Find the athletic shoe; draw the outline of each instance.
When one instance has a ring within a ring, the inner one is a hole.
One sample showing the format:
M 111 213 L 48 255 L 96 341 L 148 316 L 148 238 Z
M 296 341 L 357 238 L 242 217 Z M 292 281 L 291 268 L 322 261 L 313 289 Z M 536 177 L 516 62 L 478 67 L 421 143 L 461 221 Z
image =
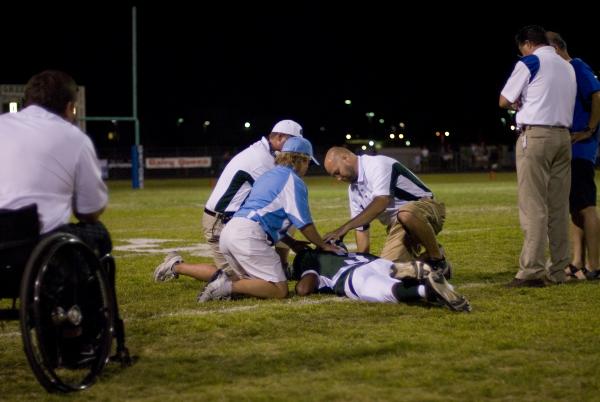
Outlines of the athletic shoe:
M 429 274 L 423 281 L 426 289 L 426 296 L 429 301 L 436 302 L 445 305 L 453 311 L 470 312 L 471 308 L 470 304 L 466 298 L 453 290 L 448 283 L 442 274 L 434 271 Z
M 182 257 L 175 251 L 170 251 L 165 257 L 162 263 L 157 266 L 154 272 L 154 280 L 157 282 L 161 282 L 168 281 L 172 279 L 178 279 L 178 274 L 174 270 L 174 266 L 179 263 L 182 263 L 183 261 Z
M 224 271 L 218 270 L 213 276 L 202 292 L 198 295 L 197 299 L 198 303 L 202 303 L 211 300 L 228 300 L 231 298 L 232 288 L 232 282 Z

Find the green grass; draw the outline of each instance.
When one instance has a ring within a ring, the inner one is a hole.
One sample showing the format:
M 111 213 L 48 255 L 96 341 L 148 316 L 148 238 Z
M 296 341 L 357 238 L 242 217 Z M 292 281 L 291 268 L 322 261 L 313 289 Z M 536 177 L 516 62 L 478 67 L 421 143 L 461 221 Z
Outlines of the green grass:
M 440 238 L 455 269 L 454 285 L 470 299 L 474 311 L 469 314 L 453 313 L 445 309 L 419 306 L 358 303 L 330 296 L 292 297 L 282 301 L 247 299 L 198 305 L 194 300 L 202 284 L 187 278 L 162 284 L 152 283 L 152 271 L 164 255 L 117 250 L 119 304 L 126 322 L 128 346 L 140 361 L 124 370 L 110 364 L 96 385 L 72 397 L 77 400 L 275 400 L 336 401 L 341 400 L 462 401 L 499 400 L 504 401 L 599 400 L 600 345 L 596 341 L 600 332 L 600 289 L 597 283 L 581 283 L 538 289 L 507 289 L 502 286 L 516 273 L 522 240 L 516 208 L 516 182 L 514 174 L 499 174 L 493 182 L 484 174 L 421 176 L 447 206 L 447 220 Z M 169 181 L 147 181 L 145 190 L 133 191 L 127 182 L 111 182 L 111 204 L 103 219 L 113 235 L 115 246 L 125 245 L 128 238 L 151 238 L 169 240 L 165 247 L 184 247 L 203 242 L 200 222 L 203 204 L 210 191 L 209 180 L 173 180 Z M 16 322 L 0 324 L 0 400 L 64 400 L 61 396 L 48 395 L 36 382 L 26 362 Z M 322 235 L 347 220 L 346 187 L 328 178 L 308 177 L 312 213 Z M 374 252 L 380 251 L 386 234 L 380 224 L 373 224 Z M 188 261 L 211 261 L 183 253 Z

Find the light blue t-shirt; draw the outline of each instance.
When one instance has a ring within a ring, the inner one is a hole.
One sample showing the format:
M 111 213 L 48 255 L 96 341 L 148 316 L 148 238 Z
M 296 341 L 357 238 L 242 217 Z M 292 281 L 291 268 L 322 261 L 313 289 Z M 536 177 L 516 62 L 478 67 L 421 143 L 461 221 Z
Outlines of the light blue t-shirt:
M 580 59 L 576 58 L 571 60 L 571 64 L 575 70 L 577 85 L 577 94 L 573 119 L 572 132 L 576 132 L 584 130 L 588 126 L 591 110 L 591 98 L 592 94 L 600 90 L 600 81 L 595 77 L 591 68 L 584 62 Z M 598 129 L 590 138 L 573 144 L 572 149 L 572 157 L 588 160 L 595 164 L 598 144 Z
M 247 199 L 243 205 L 233 216 L 238 217 L 246 217 L 259 223 L 262 228 L 269 236 L 273 243 L 278 242 L 292 224 L 300 229 L 313 222 L 308 203 L 308 193 L 306 185 L 302 180 L 291 168 L 283 166 L 277 166 L 258 177 Z

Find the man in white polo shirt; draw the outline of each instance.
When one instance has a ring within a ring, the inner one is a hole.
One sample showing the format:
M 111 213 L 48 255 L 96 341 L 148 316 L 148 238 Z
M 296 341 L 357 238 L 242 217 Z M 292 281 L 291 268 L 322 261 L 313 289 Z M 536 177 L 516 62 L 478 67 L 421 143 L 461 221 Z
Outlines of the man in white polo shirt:
M 15 210 L 36 203 L 41 225 L 41 232 L 64 231 L 77 235 L 100 255 L 110 252 L 111 244 L 109 233 L 98 219 L 107 204 L 108 198 L 106 185 L 102 182 L 100 169 L 92 142 L 76 125 L 76 108 L 77 84 L 68 74 L 58 71 L 45 71 L 32 77 L 25 87 L 25 108 L 18 112 L 0 115 L 0 209 Z M 78 218 L 79 224 L 68 224 L 72 213 Z
M 202 221 L 204 235 L 211 249 L 216 267 L 230 273 L 228 264 L 219 247 L 220 234 L 224 226 L 245 201 L 249 194 L 256 179 L 275 166 L 275 153 L 280 151 L 288 138 L 293 137 L 303 137 L 303 129 L 298 123 L 292 120 L 282 120 L 275 124 L 268 137 L 264 137 L 236 155 L 225 167 L 205 205 Z M 175 252 L 170 252 L 155 270 L 155 281 L 163 281 L 169 279 L 160 273 L 165 271 L 161 267 L 170 266 L 183 262 L 182 256 Z M 285 244 L 278 244 L 276 248 L 286 269 L 289 249 Z
M 500 96 L 499 107 L 517 110 L 516 121 L 521 131 L 516 144 L 516 155 L 520 222 L 525 236 L 519 264 L 519 270 L 509 287 L 538 287 L 565 281 L 564 269 L 569 265 L 569 191 L 571 179 L 571 140 L 569 130 L 572 123 L 577 86 L 574 69 L 568 62 L 562 59 L 548 43 L 545 30 L 539 26 L 526 26 L 520 30 L 516 37 L 517 46 L 523 56 L 517 63 Z M 550 260 L 546 263 L 545 252 L 549 241 Z
M 351 219 L 334 231 L 324 235 L 325 240 L 341 240 L 349 230 L 356 229 L 357 253 L 370 253 L 370 243 L 369 224 L 376 218 L 386 226 L 388 234 L 380 257 L 395 262 L 413 261 L 418 259 L 421 246 L 425 247 L 427 263 L 437 270 L 441 270 L 447 278 L 451 276 L 450 268 L 437 241 L 436 236 L 442 229 L 445 218 L 445 206 L 434 200 L 432 191 L 416 176 L 396 160 L 382 155 L 373 156 L 365 155 L 358 156 L 346 148 L 333 147 L 326 154 L 324 166 L 328 173 L 339 180 L 349 182 L 349 194 Z

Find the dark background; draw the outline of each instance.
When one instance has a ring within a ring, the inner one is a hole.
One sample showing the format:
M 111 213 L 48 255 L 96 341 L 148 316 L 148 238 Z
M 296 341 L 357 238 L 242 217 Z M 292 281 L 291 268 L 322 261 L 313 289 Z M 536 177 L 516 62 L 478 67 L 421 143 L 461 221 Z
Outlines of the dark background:
M 534 3 L 525 6 L 485 4 L 477 7 L 412 4 L 408 13 L 404 4 L 367 2 L 352 6 L 335 4 L 286 3 L 277 8 L 272 5 L 245 5 L 223 2 L 218 6 L 165 2 L 156 6 L 138 5 L 139 114 L 141 122 L 141 142 L 146 146 L 176 147 L 213 145 L 244 146 L 269 130 L 281 118 L 291 118 L 304 125 L 305 135 L 319 147 L 343 143 L 347 132 L 358 138 L 385 139 L 393 129 L 404 133 L 414 146 L 439 144 L 435 130 L 450 131 L 452 144 L 513 142 L 514 137 L 499 121 L 506 114 L 497 107 L 499 93 L 518 58 L 513 36 L 522 25 L 538 24 L 564 35 L 572 57 L 581 57 L 598 73 L 600 61 L 596 35 L 598 22 L 593 13 L 579 10 L 579 15 L 563 9 L 541 12 Z M 0 28 L 3 39 L 0 84 L 24 84 L 31 75 L 48 68 L 65 70 L 86 87 L 88 116 L 131 116 L 131 4 L 90 3 L 82 5 L 3 7 Z M 89 123 L 88 130 L 98 146 L 129 146 L 133 141 L 131 124 L 118 123 L 119 141 L 109 142 L 106 135 L 111 123 Z M 242 128 L 245 121 L 251 122 L 251 129 Z M 406 124 L 405 131 L 398 128 L 400 120 Z M 364 113 L 375 112 L 370 122 Z M 212 123 L 205 129 L 203 123 L 207 119 Z M 350 106 L 344 104 L 345 99 L 353 100 Z

